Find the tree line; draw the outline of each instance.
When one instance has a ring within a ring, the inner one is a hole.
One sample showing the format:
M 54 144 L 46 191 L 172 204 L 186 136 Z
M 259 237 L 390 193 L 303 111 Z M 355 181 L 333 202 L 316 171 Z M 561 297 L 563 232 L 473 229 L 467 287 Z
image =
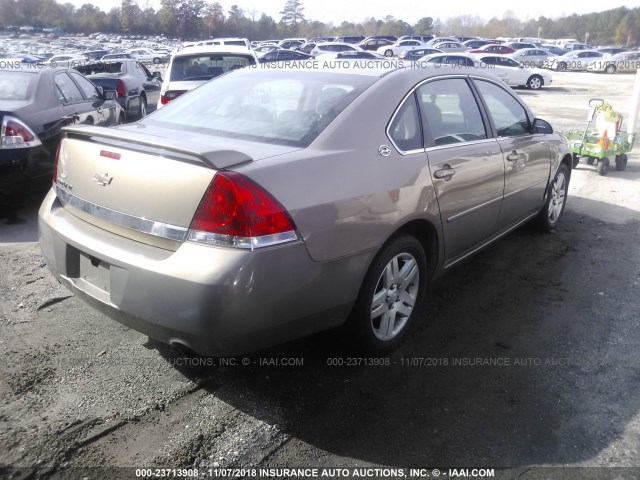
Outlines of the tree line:
M 536 19 L 519 20 L 510 10 L 487 21 L 478 16 L 461 15 L 442 20 L 427 16 L 423 17 L 414 24 L 389 16 L 379 19 L 369 17 L 358 23 L 345 21 L 339 24 L 328 23 L 306 18 L 302 0 L 286 0 L 279 18 L 274 18 L 256 9 L 245 10 L 236 5 L 225 11 L 219 2 L 208 2 L 204 0 L 161 0 L 160 9 L 152 8 L 149 0 L 122 0 L 121 5 L 106 12 L 92 4 L 87 3 L 78 8 L 70 3 L 59 3 L 55 0 L 0 0 L 0 26 L 25 25 L 42 28 L 59 27 L 70 33 L 93 32 L 154 35 L 161 34 L 186 40 L 225 36 L 238 36 L 255 40 L 296 36 L 310 38 L 323 36 L 362 35 L 388 35 L 427 34 L 444 35 L 461 34 L 492 38 L 500 36 L 509 37 L 573 38 L 596 45 L 613 44 L 635 46 L 640 44 L 640 7 L 630 9 L 622 7 L 596 13 L 568 16 L 554 19 L 542 16 Z

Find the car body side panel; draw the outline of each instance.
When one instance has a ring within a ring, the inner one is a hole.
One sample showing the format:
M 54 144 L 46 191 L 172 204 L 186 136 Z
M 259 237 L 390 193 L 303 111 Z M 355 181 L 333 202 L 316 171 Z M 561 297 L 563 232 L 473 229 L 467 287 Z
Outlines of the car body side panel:
M 499 228 L 503 228 L 519 221 L 524 217 L 541 209 L 543 204 L 547 183 L 549 179 L 551 158 L 550 147 L 543 140 L 544 135 L 529 135 L 522 137 L 502 137 L 498 139 L 505 159 L 505 196 L 500 214 Z M 509 160 L 509 155 L 513 155 L 517 156 L 517 160 Z
M 493 138 L 484 141 L 474 142 L 464 145 L 456 145 L 427 149 L 432 177 L 440 169 L 452 169 L 456 172 L 449 178 L 433 179 L 440 210 L 445 249 L 444 264 L 453 262 L 492 235 L 496 228 L 502 201 L 504 186 L 504 164 L 500 147 Z

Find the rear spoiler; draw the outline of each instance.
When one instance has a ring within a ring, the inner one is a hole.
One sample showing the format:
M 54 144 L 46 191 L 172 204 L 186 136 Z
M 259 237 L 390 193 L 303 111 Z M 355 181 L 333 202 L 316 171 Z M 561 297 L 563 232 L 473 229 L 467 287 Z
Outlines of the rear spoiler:
M 194 148 L 185 148 L 184 142 L 179 142 L 173 139 L 149 135 L 142 133 L 125 130 L 91 126 L 82 126 L 78 127 L 66 127 L 62 129 L 65 137 L 79 139 L 85 141 L 101 143 L 144 153 L 158 155 L 192 163 L 201 164 L 218 169 L 224 169 L 254 161 L 251 157 L 239 151 L 226 149 L 214 150 L 205 150 Z

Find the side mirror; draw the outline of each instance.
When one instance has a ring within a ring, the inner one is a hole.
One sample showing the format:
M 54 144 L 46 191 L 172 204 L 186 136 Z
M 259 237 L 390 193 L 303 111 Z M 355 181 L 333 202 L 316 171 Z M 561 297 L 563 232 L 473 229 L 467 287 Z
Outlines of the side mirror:
M 115 100 L 117 97 L 117 92 L 114 90 L 108 90 L 104 91 L 104 96 L 105 100 Z
M 157 71 L 154 71 L 152 74 L 152 78 L 156 78 L 162 81 L 162 79 L 161 72 Z
M 100 96 L 104 97 L 104 91 L 103 87 L 99 86 L 96 86 L 96 88 L 98 91 L 100 95 Z
M 546 121 L 538 118 L 536 118 L 533 123 L 532 134 L 552 134 L 553 130 L 552 126 Z

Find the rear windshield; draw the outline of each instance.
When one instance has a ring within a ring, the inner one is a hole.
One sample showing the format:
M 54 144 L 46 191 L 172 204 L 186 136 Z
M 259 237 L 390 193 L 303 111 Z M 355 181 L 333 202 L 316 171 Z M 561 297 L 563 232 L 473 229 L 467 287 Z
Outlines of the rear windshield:
M 257 72 L 249 70 L 225 75 L 193 90 L 146 118 L 141 122 L 173 129 L 259 142 L 290 146 L 306 147 L 326 128 L 333 119 L 370 85 L 375 81 L 375 77 L 361 75 L 314 72 L 277 71 Z
M 108 74 L 116 76 L 120 75 L 124 73 L 124 67 L 122 62 L 99 62 L 95 63 L 87 64 L 73 67 L 82 74 L 86 76 L 98 74 Z
M 0 100 L 25 100 L 29 99 L 33 90 L 32 85 L 34 85 L 38 77 L 37 73 L 14 71 L 0 70 Z
M 194 54 L 192 55 L 182 55 L 174 57 L 171 68 L 170 77 L 170 81 L 208 80 L 215 77 L 232 70 L 255 64 L 254 58 L 250 55 L 234 54 Z

